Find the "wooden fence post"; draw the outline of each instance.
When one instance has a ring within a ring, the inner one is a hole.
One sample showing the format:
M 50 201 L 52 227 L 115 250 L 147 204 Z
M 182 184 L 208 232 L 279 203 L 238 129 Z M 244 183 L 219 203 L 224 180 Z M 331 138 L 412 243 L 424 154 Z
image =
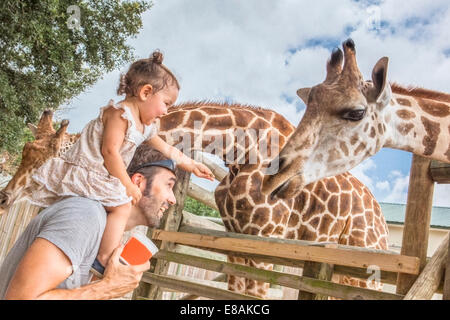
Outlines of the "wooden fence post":
M 450 300 L 450 240 L 448 243 L 447 261 L 446 262 L 444 278 L 443 301 L 444 300 Z
M 182 219 L 183 213 L 184 203 L 190 178 L 190 173 L 178 169 L 178 179 L 174 188 L 174 193 L 177 203 L 169 209 L 167 215 L 166 213 L 159 229 L 169 231 L 178 231 Z M 162 297 L 162 291 L 159 286 L 149 284 L 142 281 L 133 294 L 133 299 L 140 297 L 155 300 L 160 300 Z M 166 275 L 169 267 L 169 262 L 163 260 L 151 259 L 151 265 L 150 272 L 160 275 Z M 164 241 L 162 241 L 158 246 L 160 250 L 167 249 L 171 250 L 174 244 Z M 152 229 L 149 229 L 148 237 L 152 238 Z
M 333 265 L 308 261 L 306 261 L 303 268 L 303 272 L 302 276 L 307 277 L 313 278 L 321 280 L 331 281 L 332 276 L 333 272 Z M 324 295 L 316 294 L 304 291 L 299 291 L 298 300 L 328 300 L 328 296 Z
M 420 261 L 420 270 L 424 269 L 426 262 L 430 222 L 434 187 L 434 183 L 430 174 L 430 166 L 431 160 L 417 155 L 413 155 L 411 168 L 404 227 L 401 254 L 403 255 L 419 257 Z M 399 273 L 397 281 L 397 294 L 405 295 L 417 279 L 417 275 L 410 275 Z

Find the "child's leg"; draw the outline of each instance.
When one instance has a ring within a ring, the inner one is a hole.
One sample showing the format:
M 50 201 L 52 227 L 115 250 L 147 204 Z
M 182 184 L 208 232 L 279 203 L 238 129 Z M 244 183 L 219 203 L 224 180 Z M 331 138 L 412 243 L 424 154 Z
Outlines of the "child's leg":
M 128 203 L 117 207 L 105 208 L 108 212 L 107 216 L 107 220 L 105 228 L 97 257 L 100 263 L 104 266 L 106 265 L 112 253 L 119 245 L 125 229 L 131 210 L 131 203 Z

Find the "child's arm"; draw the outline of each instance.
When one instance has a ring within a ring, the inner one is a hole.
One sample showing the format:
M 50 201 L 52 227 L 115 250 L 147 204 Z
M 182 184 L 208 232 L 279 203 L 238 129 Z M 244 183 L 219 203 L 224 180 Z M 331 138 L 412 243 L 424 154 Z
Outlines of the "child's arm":
M 212 172 L 206 166 L 201 163 L 197 162 L 184 154 L 176 148 L 168 144 L 162 139 L 157 135 L 146 141 L 152 148 L 157 150 L 167 157 L 175 161 L 179 167 L 186 171 L 194 173 L 196 176 L 214 181 L 214 176 Z
M 139 188 L 131 182 L 131 180 L 128 174 L 123 160 L 119 152 L 124 140 L 128 124 L 126 120 L 121 117 L 122 111 L 114 108 L 110 108 L 105 110 L 103 119 L 104 129 L 102 140 L 101 152 L 104 159 L 104 165 L 110 174 L 118 178 L 126 188 L 128 196 L 132 196 L 133 198 L 132 204 L 135 204 L 140 199 L 142 195 Z

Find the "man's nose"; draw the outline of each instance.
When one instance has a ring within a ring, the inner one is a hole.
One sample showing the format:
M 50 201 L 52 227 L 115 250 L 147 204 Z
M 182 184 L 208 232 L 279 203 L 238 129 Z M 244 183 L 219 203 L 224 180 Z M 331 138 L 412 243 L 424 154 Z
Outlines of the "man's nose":
M 173 192 L 171 192 L 167 200 L 168 201 L 170 205 L 172 205 L 176 204 L 176 200 L 175 196 Z

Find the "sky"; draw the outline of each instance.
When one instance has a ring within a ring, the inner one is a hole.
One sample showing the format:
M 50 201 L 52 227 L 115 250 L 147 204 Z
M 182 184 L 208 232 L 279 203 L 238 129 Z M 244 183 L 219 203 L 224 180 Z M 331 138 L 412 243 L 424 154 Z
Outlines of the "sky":
M 372 69 L 380 57 L 388 56 L 390 60 L 388 79 L 402 84 L 449 92 L 450 76 L 450 4 L 448 0 L 410 0 L 406 2 L 395 0 L 376 1 L 364 0 L 318 0 L 314 2 L 299 0 L 154 0 L 152 8 L 143 15 L 143 27 L 138 37 L 128 40 L 138 58 L 148 57 L 156 48 L 164 53 L 164 63 L 176 74 L 181 86 L 178 102 L 205 100 L 223 101 L 247 104 L 273 109 L 288 119 L 293 125 L 297 125 L 304 113 L 305 106 L 295 93 L 298 88 L 316 85 L 324 80 L 326 63 L 332 49 L 350 37 L 355 41 L 359 67 L 365 78 L 370 79 Z M 379 202 L 406 203 L 412 155 L 407 152 L 383 148 L 379 153 L 350 171 L 368 186 Z M 57 113 L 57 119 L 70 119 L 69 132 L 78 132 L 92 119 L 98 116 L 99 108 L 107 103 L 109 99 L 121 100 L 115 93 L 120 73 L 127 71 L 127 65 L 107 74 L 93 86 L 71 101 Z M 450 185 L 435 185 L 433 205 L 450 207 Z M 197 183 L 211 190 L 215 184 L 193 179 Z

